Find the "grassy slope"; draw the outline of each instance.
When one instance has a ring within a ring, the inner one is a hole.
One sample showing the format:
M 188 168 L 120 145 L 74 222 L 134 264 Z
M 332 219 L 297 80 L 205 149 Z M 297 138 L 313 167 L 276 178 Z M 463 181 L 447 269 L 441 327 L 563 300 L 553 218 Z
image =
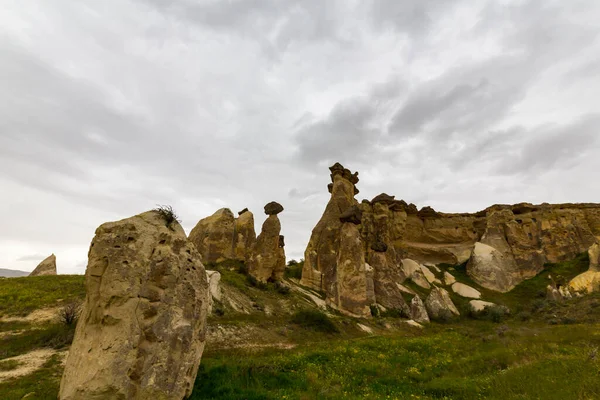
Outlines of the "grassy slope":
M 54 307 L 76 299 L 81 300 L 85 297 L 84 276 L 80 275 L 59 275 L 55 276 L 23 277 L 19 278 L 0 279 L 0 317 L 4 315 L 26 315 L 34 310 L 46 307 Z

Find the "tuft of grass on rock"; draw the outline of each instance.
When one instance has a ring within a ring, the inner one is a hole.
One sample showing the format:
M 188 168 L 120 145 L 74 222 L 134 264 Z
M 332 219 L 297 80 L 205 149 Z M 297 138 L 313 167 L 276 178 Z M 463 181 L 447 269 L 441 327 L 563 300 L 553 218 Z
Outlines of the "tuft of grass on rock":
M 171 205 L 159 205 L 153 210 L 155 211 L 161 215 L 165 221 L 167 227 L 171 229 L 172 229 L 172 224 L 175 222 L 181 223 L 181 221 L 176 214 Z

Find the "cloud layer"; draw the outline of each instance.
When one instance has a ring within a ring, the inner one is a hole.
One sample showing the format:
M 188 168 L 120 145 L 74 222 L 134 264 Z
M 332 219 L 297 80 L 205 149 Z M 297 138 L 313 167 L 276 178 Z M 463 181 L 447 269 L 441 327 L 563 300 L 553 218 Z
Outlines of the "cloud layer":
M 124 218 L 163 203 L 175 206 L 188 232 L 197 221 L 222 207 L 253 209 L 260 230 L 263 204 L 275 199 L 287 208 L 281 216 L 288 257 L 299 258 L 327 200 L 328 166 L 337 161 L 360 173 L 360 197 L 370 198 L 384 191 L 413 202 L 445 211 L 476 211 L 494 203 L 600 201 L 600 188 L 594 183 L 600 164 L 600 67 L 600 4 L 594 0 L 556 1 L 527 0 L 501 1 L 432 0 L 378 1 L 156 0 L 46 1 L 8 2 L 0 15 L 0 190 L 1 194 L 0 267 L 32 270 L 36 260 L 55 252 L 60 273 L 84 273 L 87 250 L 95 228 L 104 221 Z

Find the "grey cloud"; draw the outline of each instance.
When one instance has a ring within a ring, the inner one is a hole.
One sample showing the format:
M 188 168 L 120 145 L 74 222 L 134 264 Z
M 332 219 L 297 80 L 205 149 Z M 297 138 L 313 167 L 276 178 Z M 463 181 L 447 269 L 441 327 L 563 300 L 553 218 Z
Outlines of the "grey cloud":
M 30 254 L 32 255 L 27 255 L 20 257 L 15 261 L 17 261 L 21 262 L 22 261 L 40 261 L 46 258 L 49 255 L 34 254 Z

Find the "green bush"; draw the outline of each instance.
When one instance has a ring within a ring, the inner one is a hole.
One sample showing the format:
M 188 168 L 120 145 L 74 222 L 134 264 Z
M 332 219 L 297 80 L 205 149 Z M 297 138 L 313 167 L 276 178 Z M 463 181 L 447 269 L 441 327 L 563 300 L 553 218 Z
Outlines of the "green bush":
M 292 278 L 300 280 L 302 276 L 303 265 L 304 267 L 304 261 L 302 260 L 298 262 L 294 260 L 290 260 L 284 272 L 284 276 L 288 279 Z
M 304 328 L 325 333 L 338 333 L 339 330 L 332 320 L 327 315 L 322 312 L 314 310 L 302 310 L 297 312 L 291 317 L 291 322 Z

